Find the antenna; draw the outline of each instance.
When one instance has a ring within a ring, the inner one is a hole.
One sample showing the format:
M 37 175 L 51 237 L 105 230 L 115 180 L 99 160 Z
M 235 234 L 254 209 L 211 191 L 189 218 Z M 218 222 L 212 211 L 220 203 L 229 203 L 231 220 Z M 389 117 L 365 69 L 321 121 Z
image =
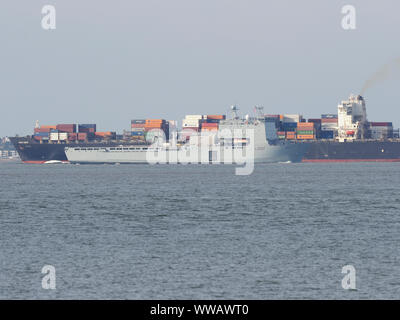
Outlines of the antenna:
M 257 118 L 259 119 L 263 119 L 264 117 L 264 107 L 260 106 L 255 106 L 254 108 L 256 115 Z
M 237 116 L 237 112 L 239 109 L 236 105 L 232 105 L 231 108 L 232 119 L 236 120 L 239 119 L 238 114 Z

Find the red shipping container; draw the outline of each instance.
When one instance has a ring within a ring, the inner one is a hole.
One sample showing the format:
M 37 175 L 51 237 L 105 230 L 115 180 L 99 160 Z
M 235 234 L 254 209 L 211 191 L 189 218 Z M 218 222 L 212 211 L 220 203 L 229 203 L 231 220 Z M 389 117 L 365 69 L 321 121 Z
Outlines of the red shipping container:
M 387 127 L 387 126 L 391 127 L 392 126 L 392 122 L 370 122 L 370 126 L 382 126 Z
M 205 127 L 218 127 L 218 123 L 202 123 L 202 127 L 204 128 Z
M 131 126 L 131 128 L 144 128 L 145 126 L 145 124 L 140 124 L 132 123 Z
M 191 132 L 189 131 L 194 131 L 198 132 L 199 130 L 199 128 L 197 127 L 185 127 L 181 129 L 183 130 L 181 131 L 186 131 Z
M 83 127 L 79 128 L 79 132 L 82 133 L 93 133 L 97 132 L 95 130 L 95 128 L 81 128 Z
M 74 124 L 58 124 L 56 128 L 60 131 L 63 132 L 75 133 L 76 131 L 76 125 Z
M 321 123 L 337 123 L 338 121 L 338 119 L 336 118 L 332 118 L 324 119 L 326 118 L 322 119 L 321 118 Z
M 78 140 L 86 140 L 87 138 L 87 133 L 79 133 L 77 134 Z

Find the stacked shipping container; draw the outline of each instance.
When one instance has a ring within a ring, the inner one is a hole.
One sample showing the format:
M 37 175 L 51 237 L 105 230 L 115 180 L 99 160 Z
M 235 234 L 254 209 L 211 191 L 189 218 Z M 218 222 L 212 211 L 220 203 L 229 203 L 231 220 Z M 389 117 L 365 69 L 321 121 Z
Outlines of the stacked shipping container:
M 73 141 L 84 141 L 93 140 L 96 136 L 96 124 L 79 124 L 77 133 L 77 124 L 59 124 L 57 125 L 43 125 L 39 128 L 34 128 L 34 139 L 39 140 L 49 140 L 54 143 L 54 142 Z M 100 137 L 101 135 L 97 136 Z
M 333 139 L 337 133 L 338 129 L 338 115 L 336 114 L 322 114 L 321 117 L 321 127 L 320 138 L 323 139 Z
M 370 134 L 372 139 L 377 139 L 381 140 L 384 139 L 393 138 L 393 124 L 390 122 L 371 122 L 369 123 L 370 129 Z
M 145 139 L 144 134 L 145 130 L 146 120 L 142 119 L 134 119 L 136 120 L 131 120 L 131 137 L 136 140 L 143 140 Z
M 169 122 L 163 119 L 136 119 L 131 121 L 131 138 L 137 140 L 146 140 L 150 142 L 154 141 L 155 137 L 158 137 L 165 134 L 165 139 L 169 140 Z
M 286 139 L 288 140 L 292 140 L 296 139 L 296 135 L 294 131 L 287 131 L 286 134 Z
M 297 132 L 296 130 L 297 135 L 297 139 L 302 140 L 308 140 L 315 139 L 316 135 L 314 128 L 314 123 L 312 122 L 301 122 L 297 124 Z
M 145 129 L 144 133 L 146 141 L 151 142 L 152 142 L 159 137 L 160 137 L 164 136 L 167 141 L 169 137 L 169 126 L 167 121 L 163 119 L 147 119 L 145 125 Z
M 96 131 L 96 124 L 79 124 L 78 127 L 78 132 L 81 133 L 95 133 Z
M 111 140 L 115 140 L 116 138 L 116 132 L 107 131 L 105 132 L 96 132 L 95 134 L 95 138 L 98 138 L 102 140 L 105 139 Z

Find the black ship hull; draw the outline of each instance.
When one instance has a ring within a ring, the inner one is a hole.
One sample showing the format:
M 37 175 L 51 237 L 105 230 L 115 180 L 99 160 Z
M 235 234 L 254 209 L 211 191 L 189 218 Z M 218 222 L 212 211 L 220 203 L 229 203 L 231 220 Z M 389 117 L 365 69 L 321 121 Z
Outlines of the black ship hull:
M 50 161 L 54 161 L 69 162 L 65 153 L 65 147 L 104 147 L 117 146 L 127 144 L 131 145 L 133 143 L 125 142 L 79 142 L 57 143 L 41 143 L 34 140 L 28 137 L 14 137 L 9 139 L 14 146 L 19 155 L 21 160 L 25 163 L 37 164 L 41 164 Z
M 302 162 L 363 162 L 361 161 L 370 162 L 400 162 L 400 141 L 375 141 L 368 140 L 366 141 L 342 142 L 330 141 L 320 141 L 310 142 L 311 145 L 304 157 Z
M 400 162 L 400 140 L 392 141 L 369 141 L 339 142 L 326 140 L 320 141 L 304 142 L 309 144 L 308 150 L 304 156 L 302 162 L 359 162 L 363 161 L 380 162 Z M 43 163 L 54 160 L 65 162 L 69 162 L 65 153 L 65 147 L 88 147 L 115 146 L 127 144 L 131 145 L 133 143 L 125 142 L 72 142 L 60 144 L 58 143 L 40 143 L 29 138 L 23 138 L 15 137 L 10 139 L 18 153 L 22 161 L 26 163 Z
M 26 163 L 44 163 L 48 161 L 55 160 L 65 162 L 69 161 L 68 160 L 64 152 L 65 144 L 58 144 L 40 143 L 35 141 L 31 139 L 15 137 L 10 139 L 19 155 L 21 160 Z

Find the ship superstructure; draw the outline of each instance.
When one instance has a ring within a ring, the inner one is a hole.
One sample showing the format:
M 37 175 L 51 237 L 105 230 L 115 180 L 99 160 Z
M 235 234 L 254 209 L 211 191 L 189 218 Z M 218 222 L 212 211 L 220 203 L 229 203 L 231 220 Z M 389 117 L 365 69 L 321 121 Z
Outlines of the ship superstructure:
M 338 106 L 338 134 L 337 139 L 342 142 L 346 141 L 350 141 L 368 138 L 368 124 L 366 108 L 365 102 L 362 96 L 351 95 L 348 100 L 342 102 Z

